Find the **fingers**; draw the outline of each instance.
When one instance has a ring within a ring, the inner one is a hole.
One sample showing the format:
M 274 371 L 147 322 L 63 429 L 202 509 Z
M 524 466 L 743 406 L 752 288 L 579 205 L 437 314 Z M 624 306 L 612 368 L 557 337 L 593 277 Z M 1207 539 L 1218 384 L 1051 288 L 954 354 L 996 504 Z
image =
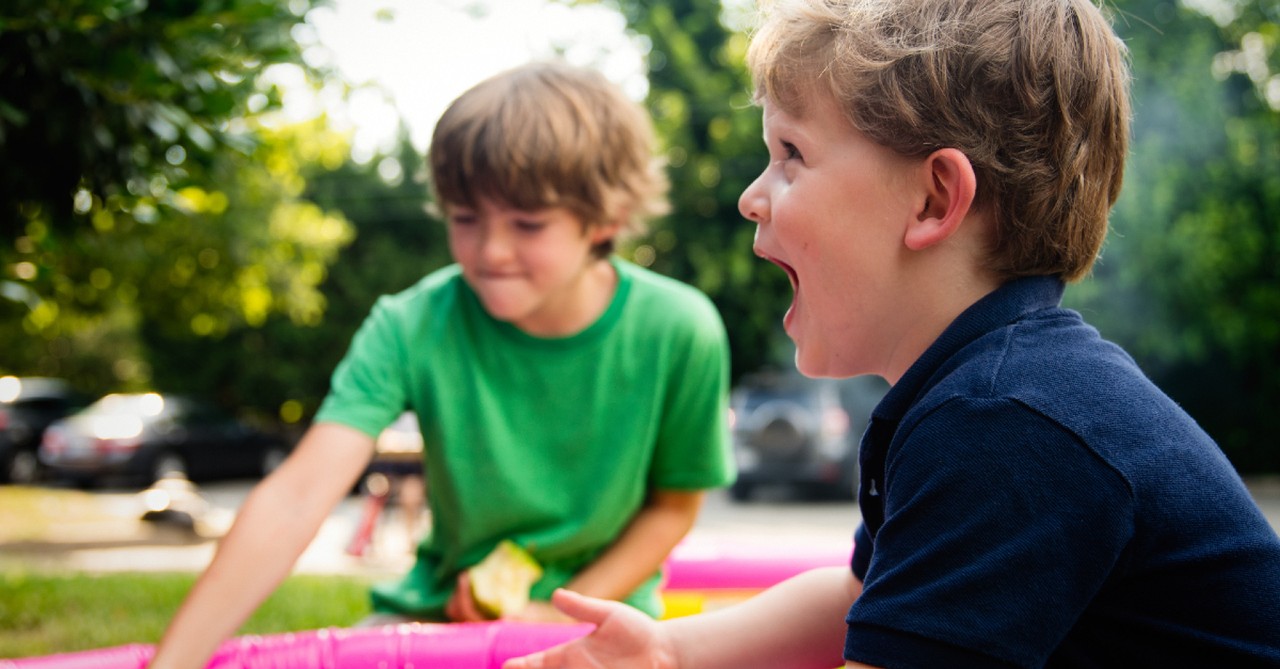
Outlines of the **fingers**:
M 472 596 L 468 572 L 464 570 L 459 573 L 455 589 L 446 605 L 445 613 L 449 620 L 456 622 L 479 622 L 489 620 L 476 605 Z
M 551 600 L 559 611 L 577 620 L 596 625 L 596 629 L 587 636 L 504 664 L 502 669 L 550 669 L 653 666 L 657 651 L 653 646 L 654 631 L 650 626 L 657 624 L 642 613 L 620 602 L 594 598 L 561 588 L 555 591 Z
M 510 659 L 503 664 L 501 669 L 558 669 L 563 667 L 560 650 L 558 647 L 523 657 Z
M 531 601 L 521 610 L 509 615 L 504 614 L 501 619 L 528 622 L 549 622 L 570 623 L 575 622 L 574 619 L 563 613 L 547 602 L 539 601 Z
M 599 625 L 606 619 L 614 608 L 623 605 L 616 602 L 588 597 L 573 591 L 561 588 L 556 590 L 552 596 L 552 602 L 557 609 L 574 619 Z
M 449 621 L 458 622 L 462 614 L 458 600 L 458 595 L 455 589 L 455 591 L 446 603 L 445 610 L 446 617 Z

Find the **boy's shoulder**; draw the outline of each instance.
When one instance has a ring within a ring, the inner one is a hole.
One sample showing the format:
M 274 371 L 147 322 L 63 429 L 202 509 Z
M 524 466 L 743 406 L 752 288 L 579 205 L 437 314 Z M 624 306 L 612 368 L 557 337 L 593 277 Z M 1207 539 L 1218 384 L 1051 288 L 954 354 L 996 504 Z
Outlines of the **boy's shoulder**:
M 1166 436 L 1187 442 L 1207 439 L 1193 422 L 1143 371 L 1123 348 L 1108 340 L 1073 310 L 1055 306 L 1026 313 L 1002 326 L 991 328 L 951 354 L 937 370 L 927 391 L 913 410 L 926 412 L 956 398 L 986 402 L 1008 402 L 1026 409 L 1094 445 L 1112 443 L 1114 433 L 1144 433 L 1159 425 Z
M 456 264 L 450 264 L 429 273 L 411 285 L 397 292 L 382 295 L 374 302 L 366 320 L 366 326 L 399 333 L 403 336 L 418 336 L 425 332 L 434 332 L 457 320 L 458 311 L 467 309 L 467 300 L 463 298 L 465 282 L 462 277 L 461 268 Z
M 718 310 L 706 294 L 692 285 L 622 259 L 615 257 L 612 262 L 625 283 L 629 284 L 628 302 L 655 316 L 678 319 L 688 315 L 697 315 L 703 318 L 713 318 L 718 322 L 720 318 Z
M 1000 397 L 1035 398 L 1039 403 L 1062 403 L 1085 392 L 1093 396 L 1133 392 L 1136 386 L 1150 387 L 1150 382 L 1122 348 L 1104 338 L 1075 311 L 1058 306 L 1029 313 L 1000 327 L 989 330 L 953 354 L 942 369 L 937 389 L 945 394 L 973 394 Z
M 380 306 L 400 309 L 418 307 L 431 302 L 443 299 L 452 299 L 451 294 L 455 292 L 458 285 L 463 281 L 461 267 L 455 262 L 432 271 L 402 290 L 380 296 L 377 301 Z

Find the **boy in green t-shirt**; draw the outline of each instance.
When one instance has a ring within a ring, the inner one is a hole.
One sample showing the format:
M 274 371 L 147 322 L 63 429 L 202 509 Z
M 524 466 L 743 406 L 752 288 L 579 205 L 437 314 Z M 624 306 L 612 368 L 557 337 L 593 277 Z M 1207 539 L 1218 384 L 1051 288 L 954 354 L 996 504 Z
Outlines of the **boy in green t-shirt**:
M 441 116 L 428 154 L 432 183 L 448 227 L 450 251 L 457 264 L 432 272 L 412 288 L 378 300 L 333 376 L 330 393 L 292 456 L 252 492 L 211 564 L 176 615 L 157 650 L 152 667 L 199 667 L 287 574 L 336 503 L 351 489 L 373 455 L 375 436 L 407 409 L 417 414 L 424 439 L 432 525 L 412 570 L 400 582 L 374 588 L 374 612 L 412 620 L 484 620 L 469 586 L 469 571 L 506 539 L 528 551 L 543 569 L 526 608 L 503 616 L 523 620 L 566 619 L 545 601 L 557 587 L 630 603 L 653 616 L 661 613 L 657 590 L 661 563 L 692 526 L 706 489 L 728 484 L 733 478 L 727 423 L 728 358 L 726 330 L 710 300 L 690 287 L 612 256 L 616 236 L 665 210 L 666 180 L 652 153 L 652 130 L 644 112 L 599 74 L 557 63 L 535 63 L 496 75 L 461 95 Z

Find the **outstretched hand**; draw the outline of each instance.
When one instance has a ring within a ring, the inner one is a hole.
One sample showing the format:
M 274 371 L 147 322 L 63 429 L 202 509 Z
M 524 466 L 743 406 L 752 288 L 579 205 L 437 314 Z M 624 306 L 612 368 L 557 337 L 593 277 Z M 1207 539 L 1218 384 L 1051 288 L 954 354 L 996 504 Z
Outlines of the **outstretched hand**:
M 512 659 L 503 664 L 503 669 L 618 669 L 663 667 L 675 669 L 676 665 L 673 652 L 660 630 L 658 623 L 640 611 L 619 602 L 591 598 L 562 588 L 554 593 L 552 600 L 557 609 L 577 620 L 596 624 L 596 630 L 586 637 L 521 658 Z
M 541 601 L 530 601 L 523 609 L 513 614 L 503 616 L 503 620 L 523 622 L 548 623 L 552 622 L 561 623 L 574 623 L 574 619 L 560 611 L 549 602 Z

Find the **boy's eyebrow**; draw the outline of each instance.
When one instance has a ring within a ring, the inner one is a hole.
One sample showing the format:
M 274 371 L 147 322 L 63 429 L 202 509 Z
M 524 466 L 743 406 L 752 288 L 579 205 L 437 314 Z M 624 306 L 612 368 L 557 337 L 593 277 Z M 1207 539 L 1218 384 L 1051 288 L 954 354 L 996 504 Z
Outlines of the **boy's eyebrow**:
M 775 112 L 773 116 L 763 122 L 764 134 L 766 138 L 789 143 L 793 143 L 798 140 L 806 142 L 809 138 L 809 134 L 798 119 L 780 112 Z
M 765 114 L 762 119 L 762 134 L 767 138 L 775 136 L 785 129 L 785 122 L 777 119 L 777 112 L 770 114 Z

